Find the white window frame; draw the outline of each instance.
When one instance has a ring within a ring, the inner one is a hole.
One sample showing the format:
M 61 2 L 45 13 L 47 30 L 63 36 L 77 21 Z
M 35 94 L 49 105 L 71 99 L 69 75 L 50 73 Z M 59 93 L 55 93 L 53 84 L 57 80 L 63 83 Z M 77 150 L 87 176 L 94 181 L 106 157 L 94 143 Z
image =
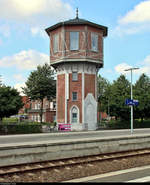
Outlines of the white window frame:
M 70 117 L 71 123 L 79 123 L 79 110 L 77 106 L 75 105 L 73 105 L 70 110 Z M 73 118 L 73 114 L 76 114 L 76 118 Z
M 72 32 L 74 31 L 70 32 L 70 50 L 79 50 L 79 32 L 75 31 L 77 32 Z
M 98 34 L 95 33 L 91 33 L 91 50 L 95 52 L 98 52 Z
M 60 35 L 56 34 L 53 36 L 53 52 L 56 53 L 59 51 L 59 36 Z

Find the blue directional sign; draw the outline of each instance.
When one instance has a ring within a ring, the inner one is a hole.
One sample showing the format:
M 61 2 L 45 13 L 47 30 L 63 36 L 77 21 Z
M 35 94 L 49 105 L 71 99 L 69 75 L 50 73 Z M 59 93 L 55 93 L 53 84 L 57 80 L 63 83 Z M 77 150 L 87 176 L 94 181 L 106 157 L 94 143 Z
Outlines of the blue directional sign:
M 133 100 L 133 105 L 138 106 L 139 105 L 139 101 L 137 100 Z
M 138 106 L 139 105 L 139 101 L 137 100 L 126 99 L 125 102 L 126 105 Z
M 126 99 L 125 102 L 126 105 L 132 105 L 132 100 L 130 99 Z

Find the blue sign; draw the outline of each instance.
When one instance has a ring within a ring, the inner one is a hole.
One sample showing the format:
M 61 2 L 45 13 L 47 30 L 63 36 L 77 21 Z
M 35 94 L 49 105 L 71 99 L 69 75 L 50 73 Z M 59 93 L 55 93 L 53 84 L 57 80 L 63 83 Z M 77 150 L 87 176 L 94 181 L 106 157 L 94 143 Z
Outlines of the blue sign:
M 139 101 L 137 100 L 126 99 L 125 102 L 126 105 L 138 106 L 139 105 Z
M 137 100 L 133 100 L 133 105 L 138 106 L 139 105 L 139 101 Z

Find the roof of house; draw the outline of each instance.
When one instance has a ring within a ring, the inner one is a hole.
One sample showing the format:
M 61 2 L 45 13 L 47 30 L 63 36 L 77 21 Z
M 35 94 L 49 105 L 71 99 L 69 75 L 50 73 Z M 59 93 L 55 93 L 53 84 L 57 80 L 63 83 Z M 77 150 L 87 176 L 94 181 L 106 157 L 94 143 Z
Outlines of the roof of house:
M 63 22 L 60 22 L 50 27 L 45 29 L 45 30 L 49 36 L 49 32 L 56 29 L 57 28 L 61 26 L 68 25 L 88 25 L 102 30 L 103 32 L 103 36 L 107 36 L 108 28 L 105 26 L 100 25 L 89 21 L 87 20 L 78 18 L 78 15 L 75 19 L 71 19 Z

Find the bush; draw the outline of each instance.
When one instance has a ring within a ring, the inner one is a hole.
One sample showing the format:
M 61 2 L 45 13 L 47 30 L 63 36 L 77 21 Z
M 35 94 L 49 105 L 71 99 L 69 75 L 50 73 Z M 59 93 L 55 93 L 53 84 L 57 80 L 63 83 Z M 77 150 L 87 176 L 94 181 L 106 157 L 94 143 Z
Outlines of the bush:
M 3 118 L 2 122 L 5 123 L 14 123 L 18 122 L 18 118 L 16 117 L 12 118 Z
M 0 126 L 0 133 L 1 135 L 8 134 L 26 134 L 39 133 L 43 133 L 43 131 L 42 127 L 45 126 L 46 126 L 48 132 L 51 131 L 53 131 L 56 125 L 56 122 L 51 123 L 43 122 L 42 124 L 38 122 L 30 122 L 26 121 L 20 122 L 14 120 L 17 118 L 10 118 L 8 119 L 3 119 L 2 125 L 1 123 Z
M 112 129 L 130 129 L 131 127 L 131 123 L 130 119 L 129 121 L 125 121 L 117 120 L 119 121 L 113 120 L 110 121 L 106 123 L 106 127 Z M 133 127 L 136 128 L 150 128 L 150 120 L 146 120 L 142 121 L 138 120 L 134 120 L 133 123 Z
M 0 125 L 0 133 L 3 134 L 25 134 L 38 133 L 42 133 L 42 125 L 38 123 L 39 124 L 35 123 L 25 122 L 16 123 L 18 122 L 14 123 L 6 123 L 6 122 Z

